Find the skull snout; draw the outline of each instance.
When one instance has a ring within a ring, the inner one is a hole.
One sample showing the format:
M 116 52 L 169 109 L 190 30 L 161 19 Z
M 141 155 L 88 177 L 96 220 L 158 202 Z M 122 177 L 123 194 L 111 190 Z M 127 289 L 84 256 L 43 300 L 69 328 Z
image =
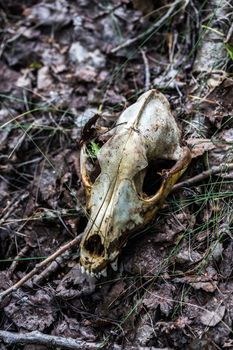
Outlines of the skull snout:
M 104 256 L 104 246 L 101 241 L 101 237 L 97 234 L 95 234 L 91 236 L 84 242 L 84 248 L 90 255 L 91 256 L 97 256 L 101 257 Z
M 88 235 L 85 237 L 83 239 L 80 246 L 80 263 L 83 267 L 86 272 L 89 273 L 97 274 L 101 272 L 103 276 L 105 274 L 104 269 L 106 270 L 107 261 L 106 258 L 106 251 L 103 243 L 102 243 L 100 234 L 97 232 L 93 232 L 93 234 Z

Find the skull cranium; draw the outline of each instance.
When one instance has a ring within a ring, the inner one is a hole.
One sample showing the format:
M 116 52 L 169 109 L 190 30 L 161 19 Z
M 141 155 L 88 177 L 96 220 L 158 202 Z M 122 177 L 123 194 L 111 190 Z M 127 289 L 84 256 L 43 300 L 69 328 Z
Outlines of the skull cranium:
M 93 185 L 87 173 L 86 164 L 87 157 L 85 144 L 81 149 L 81 168 L 82 178 L 87 196 L 87 208 L 90 216 L 80 247 L 80 263 L 86 271 L 92 274 L 106 274 L 106 267 L 110 263 L 114 270 L 118 256 L 122 248 L 126 243 L 131 232 L 142 227 L 152 220 L 174 184 L 186 169 L 190 161 L 190 151 L 185 147 L 180 147 L 180 132 L 175 120 L 170 111 L 169 103 L 164 95 L 155 90 L 150 90 L 139 97 L 136 103 L 127 108 L 121 115 L 118 120 L 115 128 L 111 130 L 109 134 L 110 138 L 99 151 L 97 155 L 101 171 Z M 144 184 L 146 173 L 151 162 L 156 162 L 159 158 L 176 163 L 167 171 L 162 171 L 160 186 L 153 195 L 145 195 L 144 190 Z

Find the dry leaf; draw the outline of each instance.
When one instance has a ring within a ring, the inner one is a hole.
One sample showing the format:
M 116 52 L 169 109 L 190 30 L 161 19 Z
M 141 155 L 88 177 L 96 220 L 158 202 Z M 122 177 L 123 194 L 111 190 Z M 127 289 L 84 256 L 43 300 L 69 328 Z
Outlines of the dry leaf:
M 213 311 L 211 311 L 207 310 L 203 312 L 200 318 L 202 324 L 208 326 L 212 327 L 218 324 L 222 319 L 225 313 L 225 306 L 223 305 L 221 306 L 217 306 L 217 308 Z

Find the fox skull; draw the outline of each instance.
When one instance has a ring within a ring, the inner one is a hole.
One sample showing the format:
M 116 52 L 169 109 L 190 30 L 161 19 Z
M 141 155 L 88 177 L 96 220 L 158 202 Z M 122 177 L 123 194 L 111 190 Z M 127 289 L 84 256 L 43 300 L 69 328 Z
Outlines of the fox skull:
M 127 242 L 130 233 L 141 228 L 154 218 L 155 214 L 172 188 L 174 184 L 186 169 L 191 159 L 189 149 L 180 145 L 180 132 L 175 120 L 170 111 L 169 103 L 164 95 L 155 90 L 150 90 L 139 97 L 136 103 L 127 108 L 120 116 L 114 129 L 109 132 L 109 139 L 100 150 L 97 155 L 101 171 L 94 184 L 91 183 L 87 173 L 86 164 L 87 157 L 85 144 L 82 148 L 80 160 L 82 177 L 87 197 L 87 209 L 89 213 L 89 220 L 80 245 L 80 265 L 88 272 L 95 275 L 106 274 L 106 267 L 110 263 L 114 270 L 118 267 L 116 262 L 121 249 Z M 157 158 L 175 162 L 171 169 L 162 172 L 162 180 L 161 185 L 154 195 L 146 196 L 143 190 L 143 185 L 150 161 L 156 162 Z

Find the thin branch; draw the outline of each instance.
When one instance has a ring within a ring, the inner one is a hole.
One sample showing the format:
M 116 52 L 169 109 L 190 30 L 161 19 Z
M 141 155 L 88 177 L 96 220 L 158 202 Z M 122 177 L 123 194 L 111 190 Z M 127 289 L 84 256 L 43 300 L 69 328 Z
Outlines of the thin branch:
M 232 23 L 227 35 L 226 40 L 223 42 L 227 43 L 230 42 L 231 38 L 233 34 L 233 23 Z
M 142 39 L 146 36 L 148 36 L 153 33 L 154 30 L 162 25 L 172 14 L 176 7 L 179 3 L 183 2 L 183 0 L 176 0 L 176 1 L 172 3 L 170 7 L 163 17 L 162 17 L 157 21 L 150 27 L 145 31 L 137 36 L 131 39 L 129 39 L 120 44 L 116 47 L 111 50 L 111 53 L 115 53 L 120 50 L 135 43 L 136 42 Z
M 8 273 L 9 276 L 11 276 L 19 263 L 21 258 L 25 257 L 30 248 L 30 247 L 27 243 L 17 255 L 14 259 L 14 260 L 9 268 Z
M 35 275 L 39 273 L 39 271 L 53 261 L 59 256 L 69 249 L 73 246 L 79 244 L 81 240 L 82 236 L 82 234 L 80 234 L 71 241 L 67 243 L 61 247 L 54 253 L 40 263 L 35 266 L 32 270 L 16 283 L 15 284 L 4 291 L 0 293 L 0 303 L 3 299 L 3 298 L 10 294 L 16 290 Z
M 145 77 L 144 90 L 145 92 L 149 90 L 150 88 L 150 70 L 149 63 L 144 50 L 142 49 L 140 49 L 142 56 L 144 64 Z
M 229 172 L 233 170 L 233 163 L 228 163 L 230 164 L 222 164 L 218 166 L 214 166 L 210 169 L 203 172 L 191 178 L 177 184 L 173 186 L 172 192 L 177 190 L 183 187 L 189 187 L 197 183 L 198 182 L 203 180 L 213 175 L 225 173 Z
M 56 272 L 59 268 L 61 268 L 67 260 L 71 257 L 72 253 L 71 251 L 65 251 L 62 255 L 58 257 L 53 261 L 51 263 L 48 267 L 43 270 L 40 274 L 35 276 L 33 280 L 33 284 L 38 285 L 40 284 L 47 278 L 52 274 Z
M 26 199 L 29 195 L 29 192 L 25 192 L 21 194 L 15 202 L 14 201 L 13 203 L 14 199 L 11 201 L 9 203 L 6 207 L 6 208 L 3 209 L 3 213 L 6 212 L 6 214 L 1 217 L 0 220 L 0 225 L 2 225 L 11 214 L 16 210 L 20 203 Z
M 92 342 L 70 338 L 68 338 L 57 336 L 53 336 L 42 333 L 38 331 L 35 331 L 27 333 L 17 333 L 6 331 L 0 331 L 0 338 L 4 343 L 12 345 L 17 344 L 15 345 L 37 344 L 46 346 L 50 347 L 54 349 L 58 347 L 64 349 L 76 350 L 80 349 L 85 350 L 93 350 L 106 348 L 106 342 Z M 124 346 L 123 348 L 126 350 L 152 350 L 153 347 L 131 346 Z M 123 350 L 121 345 L 114 344 L 113 347 L 114 350 Z
M 28 333 L 17 333 L 6 331 L 0 331 L 0 339 L 2 339 L 4 343 L 13 345 L 14 344 L 18 345 L 19 344 L 23 345 L 28 344 L 37 344 L 47 346 L 54 348 L 59 347 L 65 349 L 70 349 L 95 350 L 103 347 L 103 343 L 86 342 L 86 341 L 75 339 L 56 336 L 47 335 L 37 331 L 35 331 Z

